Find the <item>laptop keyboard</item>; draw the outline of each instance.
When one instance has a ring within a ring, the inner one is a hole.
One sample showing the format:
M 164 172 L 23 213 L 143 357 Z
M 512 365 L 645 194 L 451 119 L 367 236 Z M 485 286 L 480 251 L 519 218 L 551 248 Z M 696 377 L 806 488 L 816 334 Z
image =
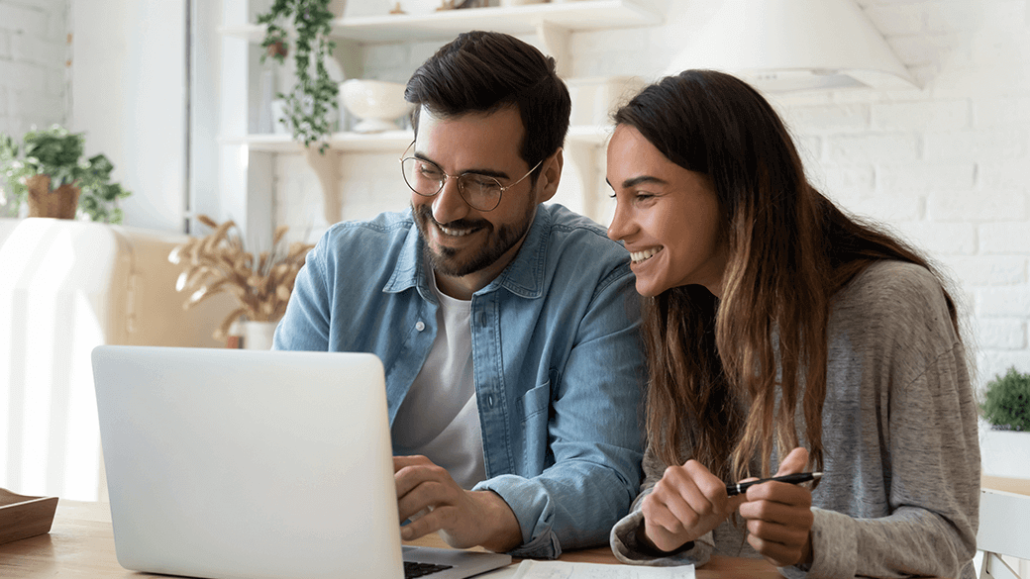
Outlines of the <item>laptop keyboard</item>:
M 428 575 L 451 568 L 451 566 L 445 565 L 439 565 L 427 563 L 423 563 L 408 561 L 404 561 L 404 570 L 406 579 L 411 579 Z

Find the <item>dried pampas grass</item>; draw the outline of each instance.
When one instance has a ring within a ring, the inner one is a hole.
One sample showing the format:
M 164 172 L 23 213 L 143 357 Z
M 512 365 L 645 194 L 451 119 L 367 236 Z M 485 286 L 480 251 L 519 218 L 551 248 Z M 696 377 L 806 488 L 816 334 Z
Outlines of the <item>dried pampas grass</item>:
M 185 311 L 215 294 L 226 292 L 233 294 L 241 306 L 228 315 L 213 334 L 216 339 L 224 339 L 233 323 L 244 316 L 251 321 L 276 321 L 283 316 L 297 275 L 313 245 L 296 242 L 286 245 L 283 240 L 288 227 L 280 225 L 275 232 L 271 251 L 262 252 L 257 257 L 245 251 L 236 224 L 231 220 L 219 224 L 205 215 L 199 215 L 196 219 L 215 230 L 206 237 L 192 238 L 184 244 L 174 248 L 168 258 L 171 263 L 185 265 L 176 283 L 176 291 L 191 293 L 182 306 Z

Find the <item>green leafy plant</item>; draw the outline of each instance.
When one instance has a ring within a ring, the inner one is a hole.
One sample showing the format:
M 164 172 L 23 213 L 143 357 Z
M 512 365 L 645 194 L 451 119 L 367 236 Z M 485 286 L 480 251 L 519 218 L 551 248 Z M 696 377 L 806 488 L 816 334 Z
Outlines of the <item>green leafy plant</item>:
M 40 175 L 48 176 L 51 191 L 68 184 L 79 189 L 78 211 L 97 222 L 120 223 L 124 215 L 117 205 L 118 200 L 132 194 L 117 183 L 109 182 L 113 165 L 102 153 L 83 160 L 84 146 L 83 133 L 72 133 L 57 124 L 46 130 L 32 130 L 26 133 L 20 146 L 10 135 L 0 134 L 0 183 L 6 180 L 9 184 L 12 195 L 6 202 L 16 211 L 28 194 L 27 180 Z
M 277 96 L 286 100 L 286 114 L 292 128 L 294 139 L 303 142 L 306 147 L 317 141 L 322 141 L 319 150 L 323 154 L 328 145 L 326 141 L 332 130 L 328 115 L 329 111 L 338 109 L 337 97 L 338 89 L 337 83 L 332 80 L 324 64 L 324 58 L 332 53 L 336 45 L 329 37 L 332 27 L 333 14 L 328 8 L 330 0 L 275 0 L 268 12 L 258 16 L 257 21 L 267 26 L 266 35 L 261 46 L 266 49 L 261 61 L 270 56 L 281 64 L 290 50 L 290 39 L 294 37 L 293 57 L 296 65 L 297 83 L 288 94 L 281 93 Z M 310 71 L 313 64 L 314 74 Z
M 1030 374 L 1019 373 L 1013 366 L 1008 371 L 1004 377 L 998 376 L 987 385 L 985 396 L 981 407 L 985 419 L 992 425 L 1006 429 L 1021 431 L 1030 431 Z

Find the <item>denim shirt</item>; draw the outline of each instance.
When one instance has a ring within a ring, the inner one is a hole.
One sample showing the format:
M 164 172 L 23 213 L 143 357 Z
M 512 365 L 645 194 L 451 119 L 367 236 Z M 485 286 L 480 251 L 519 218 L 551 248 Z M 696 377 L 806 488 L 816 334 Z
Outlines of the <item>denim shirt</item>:
M 614 523 L 626 514 L 640 482 L 642 436 L 638 421 L 645 372 L 639 332 L 639 301 L 625 248 L 607 238 L 599 225 L 558 205 L 540 205 L 526 240 L 513 261 L 498 277 L 471 297 L 471 333 L 474 380 L 481 425 L 486 477 L 474 490 L 492 490 L 504 499 L 521 525 L 523 544 L 511 553 L 525 557 L 557 557 L 564 550 L 604 544 Z M 409 211 L 383 214 L 366 222 L 342 222 L 331 227 L 308 256 L 275 337 L 275 349 L 370 352 L 379 356 L 385 368 L 390 424 L 426 358 L 436 337 L 438 301 L 429 287 L 422 240 Z

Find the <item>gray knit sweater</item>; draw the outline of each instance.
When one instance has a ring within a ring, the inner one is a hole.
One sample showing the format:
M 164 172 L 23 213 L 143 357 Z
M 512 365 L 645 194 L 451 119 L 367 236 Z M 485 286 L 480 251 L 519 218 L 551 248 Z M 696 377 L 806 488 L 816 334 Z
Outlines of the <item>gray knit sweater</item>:
M 835 297 L 829 325 L 828 382 L 823 414 L 824 477 L 813 493 L 813 564 L 807 569 L 799 566 L 780 568 L 787 577 L 901 577 L 911 575 L 972 578 L 979 503 L 980 465 L 975 406 L 963 348 L 951 324 L 939 283 L 925 268 L 900 262 L 881 262 L 867 268 Z M 646 478 L 632 511 L 611 530 L 611 545 L 616 556 L 624 562 L 651 565 L 703 564 L 713 555 L 758 557 L 745 539 L 742 525 L 735 526 L 729 520 L 693 543 L 693 547 L 664 557 L 655 557 L 636 543 L 635 534 L 643 519 L 639 504 L 662 475 L 666 466 L 648 448 L 643 465 Z

